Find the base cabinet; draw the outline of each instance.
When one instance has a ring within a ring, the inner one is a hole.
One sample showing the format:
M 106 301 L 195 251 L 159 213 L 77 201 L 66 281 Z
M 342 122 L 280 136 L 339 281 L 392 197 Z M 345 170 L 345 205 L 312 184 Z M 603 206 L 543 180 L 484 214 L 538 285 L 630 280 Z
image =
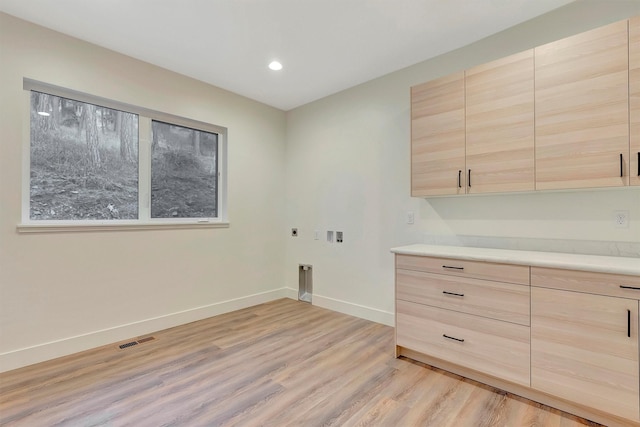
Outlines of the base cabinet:
M 551 289 L 531 287 L 531 386 L 538 390 L 603 411 L 634 420 L 639 420 L 640 400 L 638 344 L 638 300 L 628 299 Z
M 592 272 L 433 257 L 397 254 L 396 259 L 396 351 L 398 356 L 405 356 L 488 384 L 609 426 L 640 426 L 640 387 L 639 326 L 640 276 Z
M 426 257 L 398 255 L 396 261 L 396 340 L 397 346 L 414 350 L 485 373 L 493 377 L 528 387 L 530 383 L 530 304 L 529 267 L 483 262 Z

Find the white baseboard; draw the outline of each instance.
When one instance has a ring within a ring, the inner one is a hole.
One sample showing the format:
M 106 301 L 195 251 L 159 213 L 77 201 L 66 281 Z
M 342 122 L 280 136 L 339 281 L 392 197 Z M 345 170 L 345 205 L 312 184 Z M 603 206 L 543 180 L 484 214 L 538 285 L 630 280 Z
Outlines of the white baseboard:
M 290 288 L 283 288 L 285 293 L 285 297 L 296 300 L 298 299 L 298 292 L 296 289 Z
M 317 306 L 364 319 L 390 326 L 395 326 L 395 317 L 394 313 L 385 311 L 345 301 L 322 296 L 314 294 L 312 297 L 312 303 Z
M 97 347 L 114 343 L 180 325 L 282 298 L 288 298 L 297 299 L 297 292 L 289 288 L 281 288 L 276 290 L 265 292 L 190 309 L 115 327 L 96 331 L 81 335 L 66 338 L 4 353 L 0 353 L 0 372 L 11 370 Z
M 276 290 L 265 292 L 212 304 L 127 324 L 37 345 L 0 354 L 0 373 L 105 345 L 119 342 L 180 325 L 282 298 L 298 299 L 297 290 L 290 288 L 281 288 Z M 391 326 L 395 325 L 395 317 L 393 313 L 323 296 L 313 295 L 313 305 L 383 324 Z

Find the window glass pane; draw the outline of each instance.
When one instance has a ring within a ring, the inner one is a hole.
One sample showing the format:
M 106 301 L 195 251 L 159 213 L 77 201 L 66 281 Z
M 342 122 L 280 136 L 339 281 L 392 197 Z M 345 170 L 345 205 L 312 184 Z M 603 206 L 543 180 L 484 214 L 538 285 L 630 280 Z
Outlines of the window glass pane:
M 217 172 L 218 134 L 193 129 L 152 120 L 152 139 L 151 179 L 151 218 L 217 218 Z
M 30 219 L 35 220 L 93 220 L 138 219 L 138 115 L 43 93 L 31 91 L 30 130 Z

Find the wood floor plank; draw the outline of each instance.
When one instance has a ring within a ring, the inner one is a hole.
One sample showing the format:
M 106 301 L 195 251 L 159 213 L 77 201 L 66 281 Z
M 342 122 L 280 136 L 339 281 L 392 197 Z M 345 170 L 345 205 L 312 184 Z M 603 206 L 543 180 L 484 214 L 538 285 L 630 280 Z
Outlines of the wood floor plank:
M 394 356 L 394 332 L 392 328 L 287 299 L 283 299 L 154 333 L 154 339 L 122 350 L 115 344 L 0 374 L 0 426 L 32 427 L 49 426 L 243 426 L 358 426 L 407 427 L 419 426 L 484 427 L 518 426 L 531 427 L 573 427 L 596 424 L 426 365 Z

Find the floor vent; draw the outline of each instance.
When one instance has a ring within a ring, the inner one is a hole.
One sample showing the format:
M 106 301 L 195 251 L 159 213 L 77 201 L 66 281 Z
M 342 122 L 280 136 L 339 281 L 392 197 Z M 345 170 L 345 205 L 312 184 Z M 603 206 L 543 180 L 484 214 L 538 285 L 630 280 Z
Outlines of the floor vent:
M 120 345 L 119 346 L 120 349 L 124 349 L 138 344 L 138 342 L 137 341 L 134 341 Z
M 138 340 L 119 345 L 119 349 L 123 349 L 150 341 L 155 340 L 155 337 L 151 336 L 150 336 Z

